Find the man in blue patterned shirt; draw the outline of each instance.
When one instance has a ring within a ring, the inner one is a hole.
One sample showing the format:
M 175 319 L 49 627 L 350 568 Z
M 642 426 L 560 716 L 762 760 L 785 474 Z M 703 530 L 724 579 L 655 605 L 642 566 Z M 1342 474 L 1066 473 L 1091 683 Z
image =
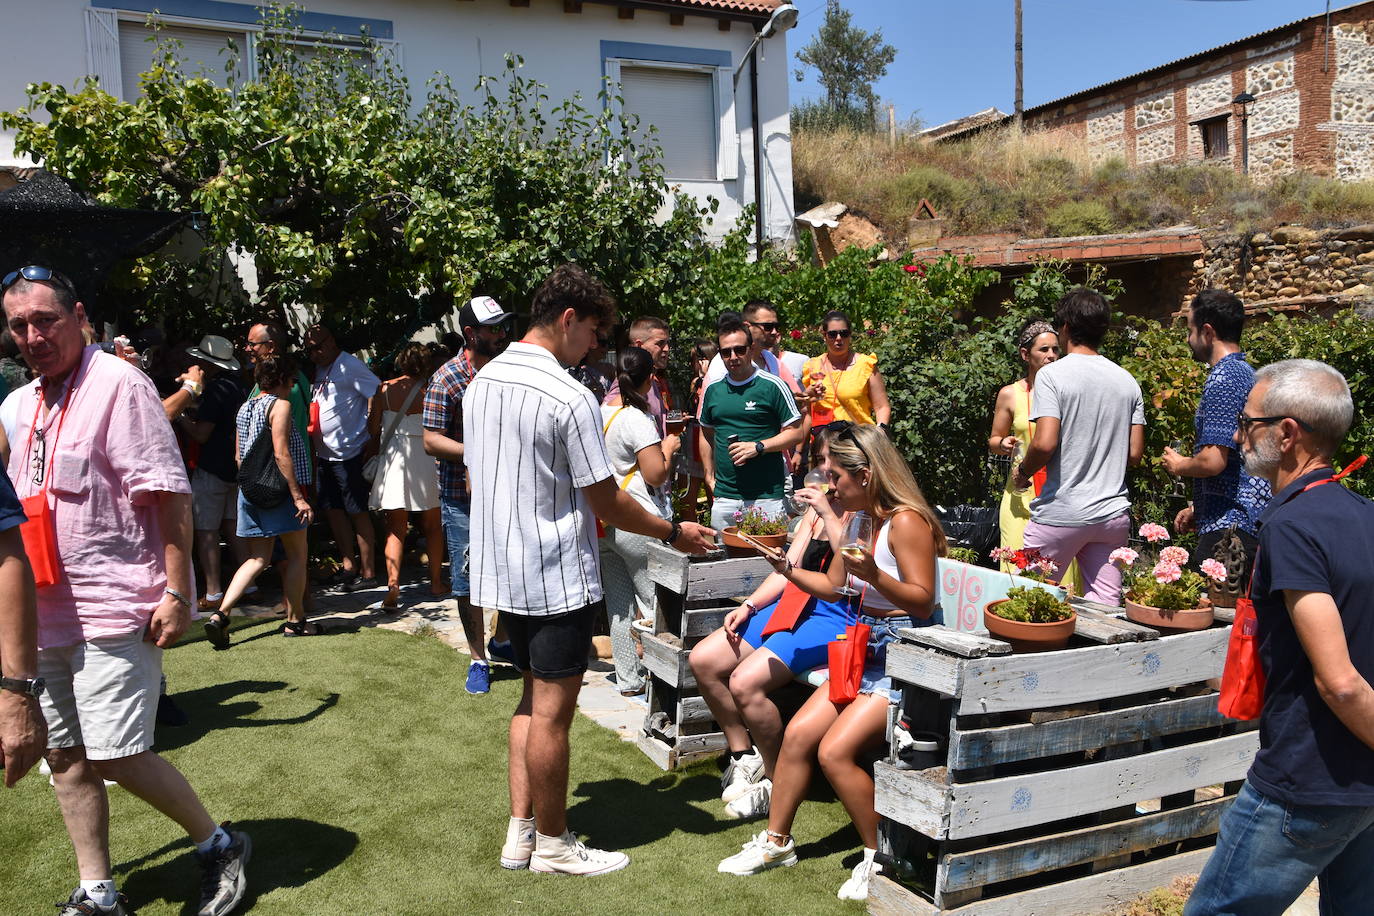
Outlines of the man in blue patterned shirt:
M 1190 306 L 1187 341 L 1194 357 L 1210 367 L 1195 417 L 1195 442 L 1192 458 L 1166 447 L 1161 460 L 1168 473 L 1193 479 L 1193 502 L 1175 517 L 1178 531 L 1197 530 L 1198 546 L 1191 559 L 1194 566 L 1212 555 L 1221 539 L 1234 529 L 1245 548 L 1246 558 L 1242 589 L 1249 575 L 1256 545 L 1257 518 L 1272 498 L 1268 482 L 1247 473 L 1234 447 L 1237 419 L 1254 384 L 1255 373 L 1239 347 L 1244 320 L 1244 307 L 1241 300 L 1227 290 L 1207 289 L 1197 295 Z
M 464 348 L 435 372 L 424 394 L 422 419 L 424 450 L 437 459 L 442 515 L 450 561 L 452 592 L 457 602 L 471 658 L 465 686 L 468 693 L 479 695 L 489 693 L 490 675 L 483 608 L 471 605 L 467 560 L 470 525 L 470 504 L 464 460 L 462 403 L 466 389 L 480 369 L 506 348 L 512 316 L 490 297 L 475 297 L 459 311 Z M 504 654 L 498 632 L 489 650 L 509 660 L 508 642 Z

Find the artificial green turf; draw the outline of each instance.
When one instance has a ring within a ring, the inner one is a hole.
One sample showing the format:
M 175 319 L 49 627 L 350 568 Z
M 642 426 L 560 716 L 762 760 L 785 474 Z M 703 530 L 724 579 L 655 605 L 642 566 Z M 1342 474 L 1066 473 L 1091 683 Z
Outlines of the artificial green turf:
M 231 819 L 249 831 L 255 843 L 246 911 L 270 914 L 609 913 L 825 913 L 862 911 L 833 896 L 857 859 L 858 839 L 842 808 L 822 786 L 802 808 L 795 825 L 801 863 L 746 879 L 717 873 L 716 865 L 762 827 L 722 818 L 717 767 L 708 763 L 665 775 L 633 746 L 579 715 L 574 719 L 569 824 L 592 845 L 627 851 L 633 863 L 623 872 L 585 880 L 505 871 L 497 863 L 507 821 L 504 736 L 520 683 L 499 669 L 489 697 L 469 697 L 462 688 L 467 658 L 434 639 L 372 629 L 301 639 L 281 638 L 275 621 L 237 628 L 230 652 L 215 652 L 200 638 L 165 655 L 170 690 L 192 719 L 189 726 L 159 729 L 157 749 L 184 772 L 216 819 Z M 76 885 L 75 863 L 51 789 L 36 770 L 14 790 L 0 792 L 0 915 L 46 913 Z M 192 913 L 199 873 L 186 838 L 174 824 L 116 787 L 111 789 L 112 849 L 119 886 L 143 916 Z

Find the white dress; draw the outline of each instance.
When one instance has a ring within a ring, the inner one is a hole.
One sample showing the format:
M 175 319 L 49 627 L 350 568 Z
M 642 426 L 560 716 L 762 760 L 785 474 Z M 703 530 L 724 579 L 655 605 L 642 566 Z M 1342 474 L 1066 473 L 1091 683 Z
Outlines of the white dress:
M 400 509 L 419 511 L 437 508 L 439 504 L 438 471 L 435 459 L 424 452 L 422 414 L 407 414 L 399 424 L 380 458 L 378 473 L 374 480 L 370 501 L 371 507 L 379 510 Z M 395 419 L 397 411 L 384 410 L 382 422 L 383 434 Z

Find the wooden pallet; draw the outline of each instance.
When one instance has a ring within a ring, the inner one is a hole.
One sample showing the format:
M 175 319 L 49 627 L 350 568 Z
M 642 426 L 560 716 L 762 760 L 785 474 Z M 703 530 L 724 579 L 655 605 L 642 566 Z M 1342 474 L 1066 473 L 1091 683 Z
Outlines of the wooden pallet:
M 1214 841 L 1218 823 L 1259 746 L 1254 725 L 1222 718 L 1208 680 L 1220 676 L 1230 627 L 1169 635 L 1119 619 L 1106 609 L 1081 608 L 1075 645 L 1057 652 L 1014 654 L 999 640 L 934 627 L 903 631 L 903 641 L 889 646 L 888 671 L 903 690 L 903 713 L 914 729 L 947 735 L 943 765 L 922 770 L 903 769 L 895 750 L 875 767 L 875 807 L 881 816 L 880 847 L 887 877 L 871 884 L 870 912 L 1007 916 L 1096 914 L 1183 874 L 1199 872 Z
M 650 546 L 648 572 L 655 584 L 656 600 L 655 633 L 642 635 L 643 661 L 649 675 L 648 710 L 638 745 L 657 765 L 668 771 L 693 760 L 720 756 L 727 744 L 698 690 L 688 659 L 691 648 L 721 625 L 725 616 L 773 570 L 762 557 L 738 559 L 713 558 L 701 560 L 656 543 Z

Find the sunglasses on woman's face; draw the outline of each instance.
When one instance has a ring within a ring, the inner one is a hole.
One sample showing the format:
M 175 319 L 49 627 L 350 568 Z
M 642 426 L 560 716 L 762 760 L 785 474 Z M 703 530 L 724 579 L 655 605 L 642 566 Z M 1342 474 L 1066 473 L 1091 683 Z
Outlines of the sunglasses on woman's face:
M 845 339 L 850 337 L 852 332 L 851 329 L 845 328 L 843 329 L 836 329 L 824 331 L 825 336 L 831 339 Z

